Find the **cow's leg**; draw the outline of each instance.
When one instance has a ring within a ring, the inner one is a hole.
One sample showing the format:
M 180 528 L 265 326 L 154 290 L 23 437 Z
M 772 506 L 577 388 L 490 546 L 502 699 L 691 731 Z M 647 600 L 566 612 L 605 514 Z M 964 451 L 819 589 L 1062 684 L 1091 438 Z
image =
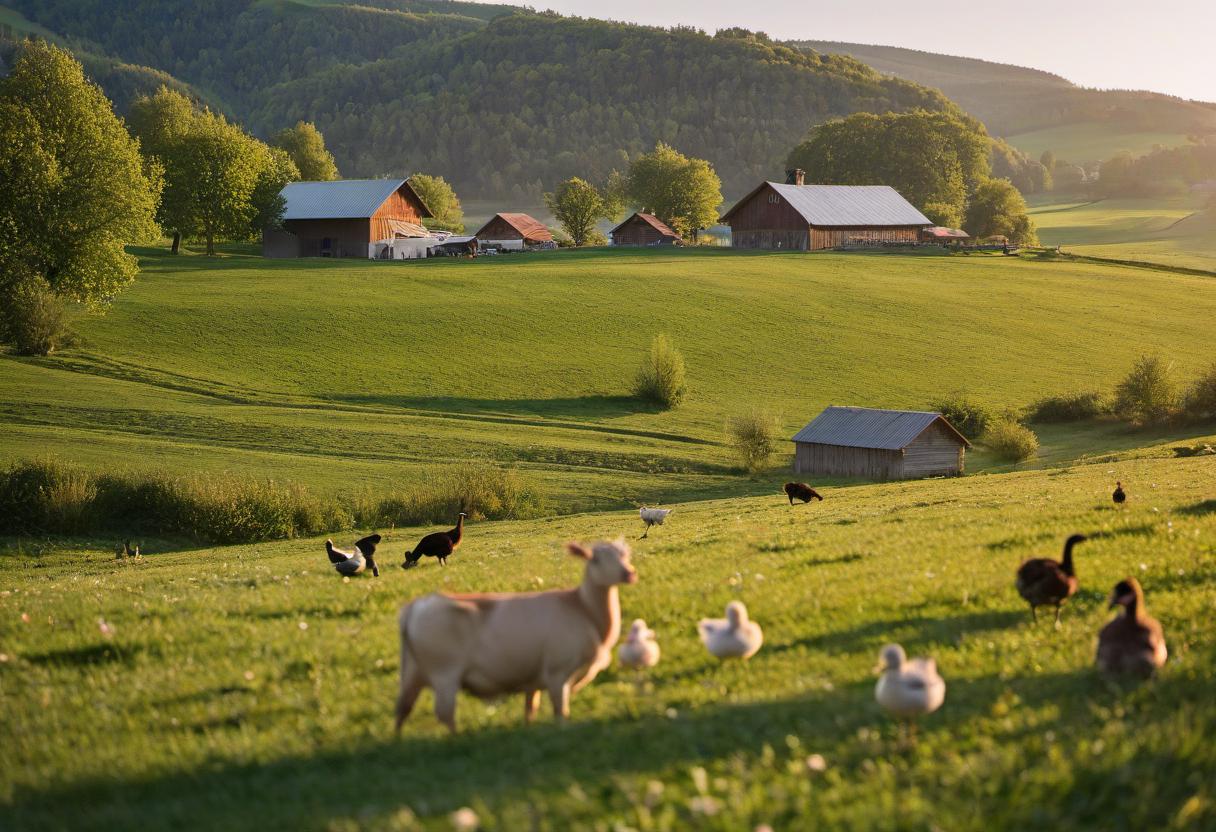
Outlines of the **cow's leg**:
M 549 684 L 549 693 L 556 721 L 561 722 L 569 716 L 570 685 L 566 678 L 552 680 Z
M 399 735 L 404 722 L 409 716 L 425 683 L 412 665 L 402 669 L 400 690 L 396 708 L 396 731 Z
M 456 733 L 456 724 L 455 717 L 457 694 L 459 687 L 459 680 L 454 678 L 437 681 L 432 685 L 435 699 L 435 710 L 438 720 L 447 726 L 452 733 Z
M 532 690 L 524 692 L 524 714 L 526 723 L 531 723 L 534 718 L 540 702 L 540 690 Z

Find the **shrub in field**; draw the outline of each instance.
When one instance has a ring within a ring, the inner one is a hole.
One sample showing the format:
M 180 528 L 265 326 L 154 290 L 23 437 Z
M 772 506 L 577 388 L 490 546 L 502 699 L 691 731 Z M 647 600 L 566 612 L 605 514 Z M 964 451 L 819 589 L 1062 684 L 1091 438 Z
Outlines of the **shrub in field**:
M 666 335 L 660 334 L 653 339 L 649 353 L 642 363 L 635 380 L 633 391 L 636 396 L 668 408 L 674 407 L 681 402 L 687 391 L 685 376 L 685 363 L 682 355 L 670 342 Z
M 1034 432 L 1014 420 L 1006 418 L 1000 418 L 989 421 L 980 441 L 1000 459 L 1008 461 L 1022 461 L 1032 456 L 1037 452 L 1039 445 L 1037 437 Z
M 757 409 L 730 419 L 727 425 L 728 442 L 745 472 L 755 474 L 764 468 L 775 449 L 774 440 L 776 429 L 776 420 L 765 411 Z
M 18 289 L 11 297 L 2 327 L 4 339 L 11 344 L 19 355 L 48 355 L 56 349 L 70 344 L 71 336 L 64 302 L 44 285 L 32 283 Z
M 447 523 L 452 522 L 460 511 L 466 512 L 471 519 L 516 519 L 536 516 L 543 512 L 543 502 L 534 488 L 516 471 L 485 464 L 470 463 L 426 472 L 413 487 L 382 496 L 362 498 L 353 513 L 361 527 L 402 526 Z
M 67 534 L 81 533 L 89 530 L 95 523 L 96 481 L 86 473 L 51 459 L 16 463 L 0 475 L 0 533 L 29 534 L 52 530 Z
M 1196 419 L 1216 419 L 1216 364 L 1213 364 L 1189 387 L 1183 401 L 1183 408 L 1187 416 Z
M 1095 418 L 1109 412 L 1110 406 L 1104 394 L 1097 392 L 1077 392 L 1056 396 L 1041 398 L 1030 405 L 1027 414 L 1028 421 L 1035 423 L 1056 423 L 1081 421 Z
M 1171 368 L 1159 356 L 1145 355 L 1138 359 L 1129 373 L 1118 385 L 1115 392 L 1114 410 L 1122 418 L 1140 424 L 1151 424 L 1163 422 L 1175 414 L 1179 406 L 1179 395 L 1177 387 L 1170 374 Z
M 930 408 L 940 413 L 961 433 L 971 441 L 983 434 L 988 421 L 992 416 L 989 410 L 983 405 L 973 401 L 961 394 L 955 394 L 949 397 L 932 402 Z

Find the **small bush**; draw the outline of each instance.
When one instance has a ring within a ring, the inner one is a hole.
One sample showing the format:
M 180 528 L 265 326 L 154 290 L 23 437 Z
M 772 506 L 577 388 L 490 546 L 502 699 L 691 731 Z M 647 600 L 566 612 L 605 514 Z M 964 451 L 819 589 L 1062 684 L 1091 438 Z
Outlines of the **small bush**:
M 973 440 L 982 435 L 988 422 L 992 417 L 990 411 L 984 406 L 969 399 L 960 393 L 931 403 L 930 408 L 942 414 L 948 422 L 967 438 Z
M 56 349 L 69 344 L 71 337 L 66 310 L 63 301 L 48 288 L 38 284 L 31 284 L 18 289 L 10 299 L 8 314 L 3 326 L 5 340 L 11 343 L 19 355 L 48 355 Z
M 653 339 L 649 353 L 638 372 L 633 389 L 634 395 L 669 409 L 677 406 L 683 399 L 687 391 L 685 376 L 685 363 L 682 355 L 670 342 L 666 335 L 660 334 Z
M 1047 397 L 1038 400 L 1029 406 L 1027 416 L 1028 420 L 1034 423 L 1057 423 L 1082 421 L 1096 418 L 1109 412 L 1110 406 L 1105 396 L 1098 392 L 1079 392 L 1063 395 Z
M 1187 416 L 1196 419 L 1216 419 L 1216 364 L 1212 364 L 1188 389 L 1183 402 L 1183 408 Z
M 1159 357 L 1154 355 L 1145 355 L 1136 361 L 1128 375 L 1120 382 L 1115 391 L 1114 411 L 1122 418 L 1140 424 L 1152 424 L 1164 422 L 1177 412 L 1179 405 L 1179 396 L 1177 387 L 1170 375 L 1171 368 Z
M 0 475 L 0 533 L 29 534 L 51 530 L 66 534 L 76 534 L 88 531 L 95 523 L 96 481 L 86 473 L 51 459 L 17 463 Z
M 1037 452 L 1039 445 L 1036 434 L 1028 428 L 1011 419 L 1001 418 L 990 421 L 981 439 L 981 443 L 994 453 L 998 458 L 1007 461 L 1021 461 L 1031 457 Z
M 727 426 L 728 442 L 745 471 L 752 474 L 762 471 L 775 449 L 774 439 L 776 431 L 776 420 L 766 412 L 758 409 L 730 419 Z
M 361 527 L 406 526 L 452 522 L 460 511 L 466 512 L 472 520 L 493 519 L 516 519 L 537 516 L 543 512 L 543 501 L 529 483 L 516 471 L 483 464 L 471 463 L 427 472 L 414 487 L 377 497 L 363 496 L 354 512 L 355 517 Z

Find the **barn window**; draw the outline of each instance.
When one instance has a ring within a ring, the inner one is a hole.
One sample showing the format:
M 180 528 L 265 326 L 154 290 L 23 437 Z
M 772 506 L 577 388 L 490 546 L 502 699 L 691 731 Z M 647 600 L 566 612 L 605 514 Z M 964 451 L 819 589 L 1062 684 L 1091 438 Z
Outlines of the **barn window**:
M 779 194 L 773 193 L 768 194 L 768 202 L 771 204 L 780 204 L 781 198 Z

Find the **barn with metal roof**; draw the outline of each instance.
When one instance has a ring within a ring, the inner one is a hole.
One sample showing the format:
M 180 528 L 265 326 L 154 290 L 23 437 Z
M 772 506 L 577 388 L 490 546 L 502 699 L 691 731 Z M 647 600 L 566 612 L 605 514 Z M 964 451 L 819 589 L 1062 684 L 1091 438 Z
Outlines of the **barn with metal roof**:
M 280 226 L 266 229 L 263 235 L 263 254 L 267 257 L 331 257 L 392 258 L 426 256 L 426 246 L 422 241 L 430 236 L 421 221 L 433 215 L 407 179 L 390 179 L 317 181 L 288 183 L 281 192 L 285 207 Z
M 722 217 L 721 221 L 731 227 L 733 247 L 740 248 L 807 251 L 841 247 L 917 243 L 923 230 L 934 224 L 892 187 L 879 185 L 805 185 L 803 170 L 790 170 L 785 183 L 764 182 L 741 200 Z
M 860 477 L 876 480 L 889 480 L 960 474 L 964 471 L 965 451 L 970 445 L 967 439 L 939 413 L 830 406 L 794 436 L 795 449 L 794 472 L 802 474 L 825 476 Z

